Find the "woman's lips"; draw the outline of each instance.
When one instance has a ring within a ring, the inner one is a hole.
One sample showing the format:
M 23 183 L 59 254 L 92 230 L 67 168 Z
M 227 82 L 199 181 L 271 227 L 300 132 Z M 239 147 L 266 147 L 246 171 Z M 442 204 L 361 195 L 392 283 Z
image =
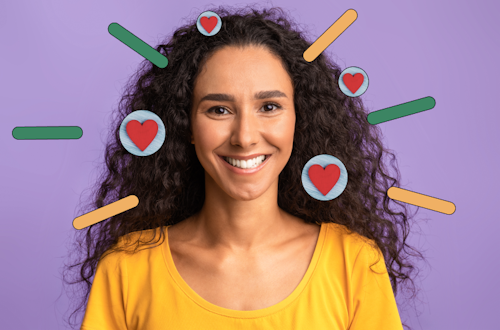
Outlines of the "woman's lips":
M 224 164 L 228 169 L 237 174 L 241 174 L 243 175 L 248 174 L 252 174 L 257 172 L 265 166 L 268 162 L 272 155 L 266 155 L 266 157 L 264 161 L 258 166 L 254 168 L 246 169 L 239 168 L 232 165 L 227 162 L 223 157 L 223 156 L 218 155 L 219 158 Z

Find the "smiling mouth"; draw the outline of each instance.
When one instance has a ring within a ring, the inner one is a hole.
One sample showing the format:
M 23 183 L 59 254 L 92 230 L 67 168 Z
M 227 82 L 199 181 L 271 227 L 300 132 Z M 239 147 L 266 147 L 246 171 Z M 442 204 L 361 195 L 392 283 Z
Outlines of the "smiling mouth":
M 253 159 L 257 159 L 249 168 L 248 165 L 248 161 L 245 161 L 245 167 L 241 167 L 243 161 L 235 159 L 231 160 L 227 157 L 223 156 L 218 156 L 220 157 L 227 163 L 232 166 L 236 168 L 245 169 L 251 169 L 255 168 L 259 166 L 266 161 L 269 157 L 269 155 L 262 155 L 255 158 Z

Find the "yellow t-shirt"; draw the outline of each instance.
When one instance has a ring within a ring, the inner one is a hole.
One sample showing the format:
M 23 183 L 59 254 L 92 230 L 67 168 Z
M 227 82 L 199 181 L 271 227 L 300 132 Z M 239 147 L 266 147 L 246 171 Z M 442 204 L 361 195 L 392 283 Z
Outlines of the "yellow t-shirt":
M 246 330 L 250 329 L 269 330 L 283 329 L 348 330 L 367 330 L 371 329 L 398 330 L 403 329 L 383 256 L 367 244 L 367 239 L 357 234 L 347 235 L 346 227 L 332 222 L 321 226 L 319 238 L 309 267 L 300 283 L 288 297 L 273 306 L 259 310 L 245 311 L 222 308 L 205 300 L 189 287 L 176 270 L 170 251 L 165 227 L 166 238 L 163 244 L 147 249 L 143 249 L 131 255 L 120 252 L 110 254 L 99 261 L 89 297 L 81 330 L 137 330 L 192 330 Z M 379 262 L 371 268 L 380 274 L 376 274 L 369 268 L 378 258 Z

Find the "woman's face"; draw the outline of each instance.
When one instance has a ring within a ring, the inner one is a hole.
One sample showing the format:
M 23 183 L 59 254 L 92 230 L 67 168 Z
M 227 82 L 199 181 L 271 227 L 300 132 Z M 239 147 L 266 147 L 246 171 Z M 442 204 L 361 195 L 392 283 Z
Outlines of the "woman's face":
M 221 189 L 236 200 L 252 200 L 263 194 L 274 184 L 277 192 L 278 177 L 288 161 L 292 152 L 295 124 L 295 113 L 293 97 L 293 88 L 291 78 L 283 67 L 280 60 L 264 48 L 251 46 L 243 48 L 226 47 L 216 52 L 206 63 L 195 83 L 193 98 L 192 121 L 192 138 L 198 158 L 206 172 L 206 184 L 214 184 L 213 188 Z M 250 155 L 267 155 L 259 170 L 252 173 L 241 174 L 223 159 L 225 155 L 239 160 Z

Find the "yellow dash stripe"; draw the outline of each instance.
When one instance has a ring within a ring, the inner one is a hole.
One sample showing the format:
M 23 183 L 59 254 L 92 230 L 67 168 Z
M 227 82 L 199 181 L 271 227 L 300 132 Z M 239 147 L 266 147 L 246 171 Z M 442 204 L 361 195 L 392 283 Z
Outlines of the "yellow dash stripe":
M 455 205 L 451 202 L 432 197 L 396 187 L 392 187 L 387 190 L 387 194 L 389 198 L 417 206 L 425 208 L 442 213 L 447 214 L 453 214 L 456 209 Z
M 357 19 L 357 12 L 353 9 L 349 9 L 322 34 L 303 54 L 304 59 L 308 62 L 311 62 L 315 59 L 339 36 Z
M 139 203 L 138 197 L 134 195 L 131 195 L 112 203 L 90 212 L 78 217 L 74 219 L 73 224 L 74 228 L 78 230 L 82 229 L 99 222 L 121 213 L 136 207 Z

